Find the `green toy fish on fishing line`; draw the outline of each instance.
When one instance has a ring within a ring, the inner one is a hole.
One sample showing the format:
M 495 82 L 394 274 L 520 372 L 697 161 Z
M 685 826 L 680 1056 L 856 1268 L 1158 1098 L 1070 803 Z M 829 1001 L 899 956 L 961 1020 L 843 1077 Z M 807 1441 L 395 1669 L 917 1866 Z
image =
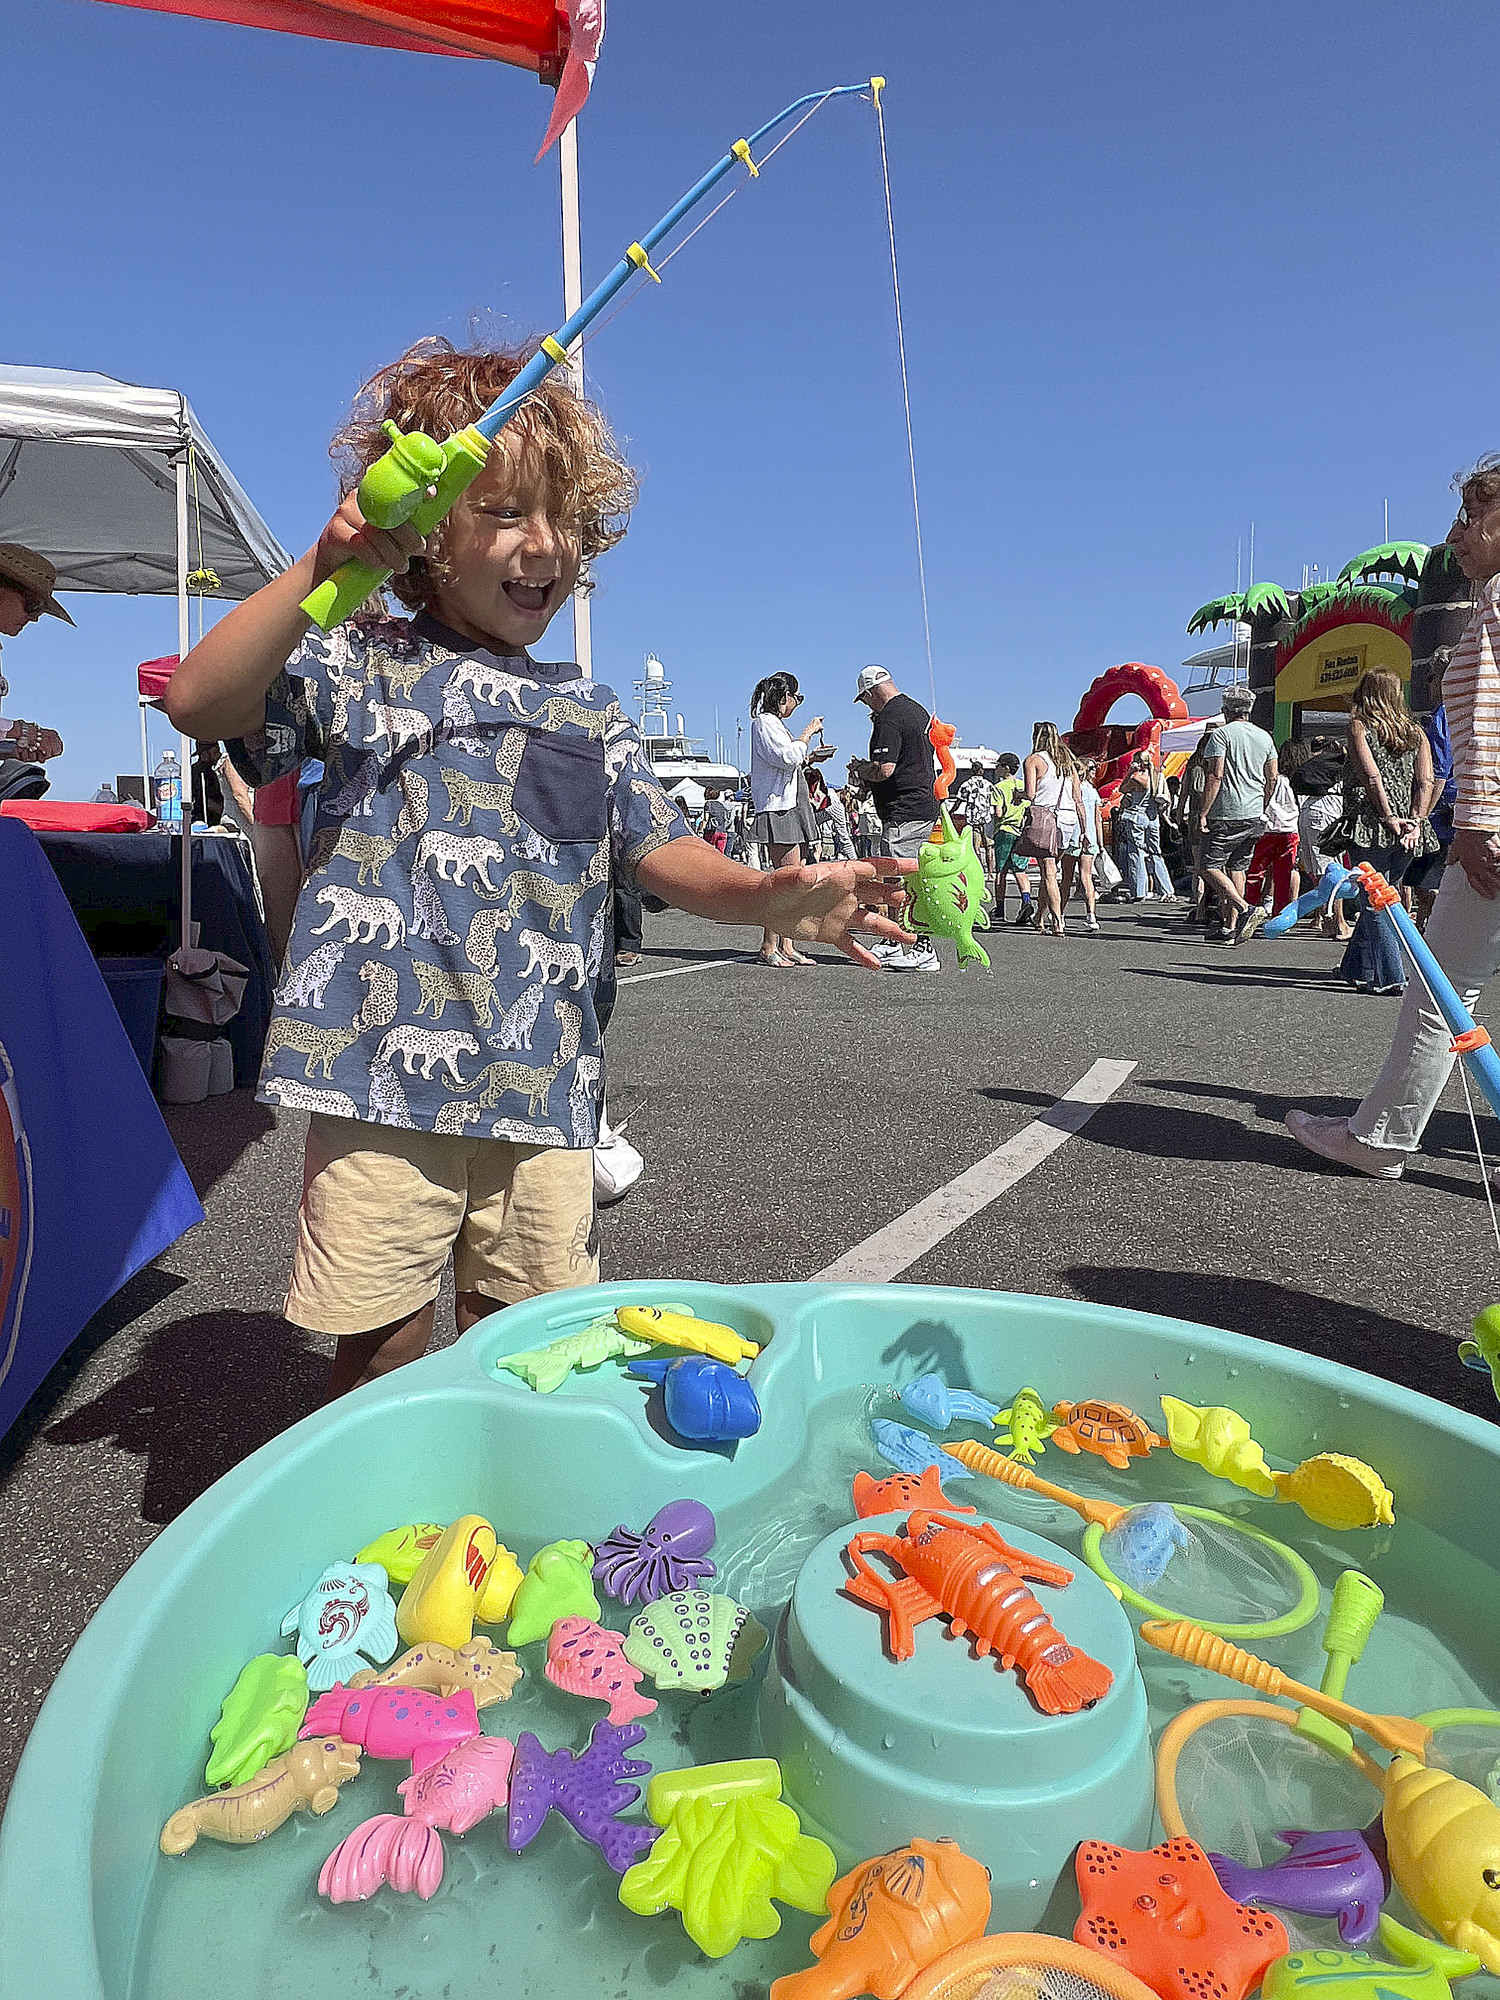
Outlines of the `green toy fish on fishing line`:
M 975 926 L 984 920 L 985 877 L 969 829 L 958 834 L 945 804 L 933 834 L 923 846 L 915 875 L 909 878 L 910 900 L 905 916 L 906 923 L 916 931 L 949 938 L 957 944 L 960 970 L 974 963 L 989 968 L 989 956 L 973 937 Z

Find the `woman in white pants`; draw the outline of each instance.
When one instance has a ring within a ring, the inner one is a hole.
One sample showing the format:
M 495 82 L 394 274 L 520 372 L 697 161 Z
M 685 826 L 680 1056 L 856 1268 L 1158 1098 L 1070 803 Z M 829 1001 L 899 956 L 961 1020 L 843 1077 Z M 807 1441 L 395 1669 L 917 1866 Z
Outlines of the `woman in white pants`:
M 1446 540 L 1466 576 L 1480 587 L 1478 604 L 1446 670 L 1443 693 L 1452 744 L 1457 794 L 1451 855 L 1426 932 L 1426 941 L 1472 1013 L 1484 986 L 1500 967 L 1500 453 L 1489 454 L 1461 483 L 1462 505 Z M 1287 1128 L 1307 1150 L 1378 1178 L 1399 1179 L 1449 1079 L 1454 1064 L 1451 1033 L 1420 980 L 1409 981 L 1392 1045 L 1379 1077 L 1351 1119 L 1317 1117 L 1298 1108 L 1286 1113 Z

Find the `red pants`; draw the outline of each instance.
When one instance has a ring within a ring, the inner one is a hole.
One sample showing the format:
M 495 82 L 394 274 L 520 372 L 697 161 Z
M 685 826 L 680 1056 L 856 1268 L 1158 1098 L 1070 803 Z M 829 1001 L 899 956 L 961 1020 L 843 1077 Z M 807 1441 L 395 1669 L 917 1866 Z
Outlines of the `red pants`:
M 1279 911 L 1293 901 L 1292 875 L 1298 852 L 1298 833 L 1294 832 L 1269 832 L 1261 836 L 1255 847 L 1247 875 L 1245 893 L 1250 906 L 1263 902 L 1266 878 L 1270 877 L 1272 885 L 1271 903 L 1274 911 Z

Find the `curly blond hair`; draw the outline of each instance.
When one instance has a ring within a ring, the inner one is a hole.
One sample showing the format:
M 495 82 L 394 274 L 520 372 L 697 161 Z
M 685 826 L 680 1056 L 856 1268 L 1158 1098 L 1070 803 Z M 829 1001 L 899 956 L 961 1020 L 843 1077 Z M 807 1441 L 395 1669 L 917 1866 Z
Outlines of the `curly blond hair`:
M 540 475 L 554 521 L 579 541 L 583 563 L 579 587 L 591 588 L 590 562 L 624 537 L 639 490 L 637 475 L 624 457 L 601 410 L 575 392 L 562 372 L 554 372 L 534 391 L 502 432 L 519 462 Z M 418 429 L 440 442 L 477 419 L 510 385 L 541 344 L 461 350 L 441 336 L 420 341 L 365 382 L 331 443 L 330 454 L 346 493 L 390 446 L 382 425 L 391 419 L 404 431 Z M 444 557 L 444 527 L 428 538 L 427 552 L 387 586 L 405 605 L 422 610 L 450 577 Z

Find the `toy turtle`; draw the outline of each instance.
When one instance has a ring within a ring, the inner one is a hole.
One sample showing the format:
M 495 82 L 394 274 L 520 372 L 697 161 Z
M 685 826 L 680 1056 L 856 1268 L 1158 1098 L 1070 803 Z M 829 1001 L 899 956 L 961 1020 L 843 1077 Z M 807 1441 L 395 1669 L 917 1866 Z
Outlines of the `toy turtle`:
M 1144 1421 L 1123 1405 L 1100 1401 L 1073 1403 L 1064 1401 L 1054 1405 L 1052 1413 L 1058 1424 L 1050 1442 L 1074 1455 L 1084 1451 L 1097 1455 L 1118 1469 L 1125 1470 L 1131 1457 L 1144 1457 L 1167 1441 L 1152 1431 Z

